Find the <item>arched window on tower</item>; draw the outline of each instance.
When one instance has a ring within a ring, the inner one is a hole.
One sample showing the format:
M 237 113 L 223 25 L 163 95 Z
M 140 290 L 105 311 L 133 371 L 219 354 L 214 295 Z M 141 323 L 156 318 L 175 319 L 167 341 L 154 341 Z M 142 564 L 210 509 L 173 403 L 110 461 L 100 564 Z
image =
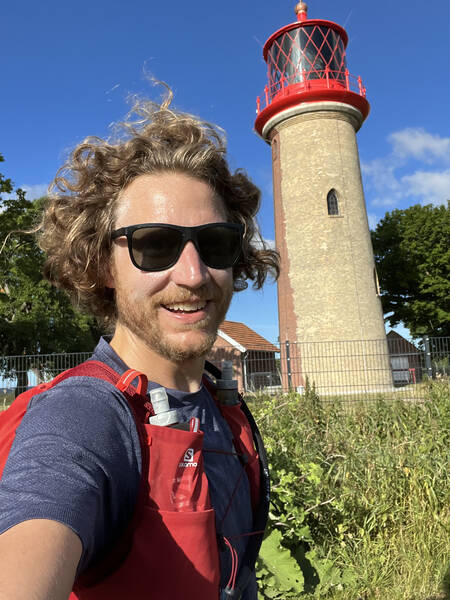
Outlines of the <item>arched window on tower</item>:
M 328 193 L 327 198 L 327 202 L 328 214 L 333 216 L 338 215 L 339 215 L 339 211 L 338 198 L 337 193 L 335 189 L 331 189 Z

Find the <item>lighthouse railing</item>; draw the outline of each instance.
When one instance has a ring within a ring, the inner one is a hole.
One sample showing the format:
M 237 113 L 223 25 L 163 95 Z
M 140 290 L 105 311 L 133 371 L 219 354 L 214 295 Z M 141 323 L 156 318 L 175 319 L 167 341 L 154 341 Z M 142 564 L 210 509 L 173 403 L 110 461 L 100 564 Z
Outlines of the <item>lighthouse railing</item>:
M 257 107 L 256 112 L 258 114 L 273 102 L 288 95 L 296 94 L 300 94 L 304 92 L 317 91 L 325 89 L 349 91 L 366 98 L 366 89 L 360 76 L 351 75 L 347 70 L 334 71 L 327 67 L 322 70 L 313 69 L 309 70 L 301 69 L 288 76 L 282 73 L 276 81 L 273 81 L 265 86 L 263 94 L 257 97 Z

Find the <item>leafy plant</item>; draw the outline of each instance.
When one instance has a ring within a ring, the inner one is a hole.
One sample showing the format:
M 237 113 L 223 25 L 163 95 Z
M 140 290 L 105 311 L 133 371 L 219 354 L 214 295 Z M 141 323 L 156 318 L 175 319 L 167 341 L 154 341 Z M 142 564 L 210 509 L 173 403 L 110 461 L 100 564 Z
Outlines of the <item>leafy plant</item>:
M 428 381 L 422 388 L 423 402 L 407 402 L 380 396 L 367 402 L 322 401 L 310 385 L 303 396 L 292 394 L 276 398 L 260 396 L 251 400 L 253 410 L 266 441 L 273 485 L 270 519 L 258 566 L 260 598 L 338 598 L 344 600 L 387 598 L 391 600 L 429 600 L 434 595 L 438 599 L 445 573 L 450 515 L 448 499 L 447 470 L 450 442 L 450 395 L 448 381 Z
M 261 549 L 257 570 L 257 576 L 265 582 L 263 584 L 265 597 L 274 599 L 295 598 L 304 590 L 304 580 L 303 573 L 298 563 L 292 556 L 290 552 L 281 545 L 281 533 L 275 529 L 271 531 L 265 539 Z

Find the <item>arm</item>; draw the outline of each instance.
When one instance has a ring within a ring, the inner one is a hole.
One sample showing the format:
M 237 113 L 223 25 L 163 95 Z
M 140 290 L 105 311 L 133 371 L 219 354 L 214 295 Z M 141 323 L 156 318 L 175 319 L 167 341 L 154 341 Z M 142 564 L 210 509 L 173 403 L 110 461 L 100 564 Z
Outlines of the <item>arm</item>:
M 64 579 L 66 569 L 70 570 L 71 586 L 76 570 L 82 575 L 116 539 L 128 524 L 134 510 L 140 479 L 140 445 L 132 414 L 127 409 L 125 399 L 111 384 L 89 378 L 74 377 L 35 397 L 18 428 L 0 483 L 0 533 L 5 532 L 0 537 L 0 600 L 33 600 L 47 597 L 45 592 L 41 595 L 11 596 L 12 579 L 7 594 L 5 577 L 30 575 L 32 569 L 45 570 L 47 581 Z M 73 558 L 75 545 L 79 544 L 78 554 Z M 49 600 L 59 600 L 60 596 L 49 595 Z M 47 569 L 51 562 L 53 573 Z
M 58 522 L 44 519 L 36 519 L 19 523 L 0 535 L 0 600 L 67 600 L 70 595 L 82 549 L 80 538 L 68 527 Z

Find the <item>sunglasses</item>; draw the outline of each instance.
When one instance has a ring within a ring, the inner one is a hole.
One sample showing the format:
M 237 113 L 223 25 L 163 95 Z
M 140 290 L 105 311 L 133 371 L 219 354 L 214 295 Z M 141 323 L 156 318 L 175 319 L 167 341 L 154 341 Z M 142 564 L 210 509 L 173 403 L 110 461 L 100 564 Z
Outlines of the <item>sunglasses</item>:
M 219 269 L 226 269 L 232 267 L 237 261 L 241 253 L 243 234 L 243 225 L 234 223 L 210 223 L 194 227 L 186 227 L 169 224 L 158 224 L 149 223 L 123 227 L 112 232 L 111 239 L 116 239 L 123 236 L 127 238 L 130 257 L 133 264 L 139 269 L 145 271 L 161 271 L 169 268 L 176 264 L 187 242 L 191 240 L 204 264 L 210 268 Z

